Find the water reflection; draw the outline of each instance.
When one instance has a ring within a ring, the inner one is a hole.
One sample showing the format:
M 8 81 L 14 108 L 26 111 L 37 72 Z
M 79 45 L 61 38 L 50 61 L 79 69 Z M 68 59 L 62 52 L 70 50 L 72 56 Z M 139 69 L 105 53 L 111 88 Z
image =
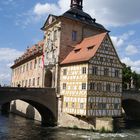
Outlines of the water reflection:
M 36 122 L 22 118 L 18 116 L 13 115 L 9 115 L 9 117 L 1 116 L 0 114 L 0 140 L 130 140 L 134 139 L 135 140 L 139 140 L 140 134 L 140 129 L 126 130 L 128 131 L 124 130 L 123 133 L 110 134 L 112 133 L 106 134 L 101 134 L 93 132 L 76 130 L 67 129 L 57 128 L 47 128 L 41 127 L 39 122 Z

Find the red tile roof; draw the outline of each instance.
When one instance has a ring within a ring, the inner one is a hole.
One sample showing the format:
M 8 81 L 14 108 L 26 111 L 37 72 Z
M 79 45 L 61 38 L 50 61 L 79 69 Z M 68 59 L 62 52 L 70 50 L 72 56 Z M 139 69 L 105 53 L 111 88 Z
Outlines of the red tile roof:
M 75 47 L 62 62 L 61 64 L 67 64 L 80 62 L 84 62 L 89 60 L 94 56 L 101 44 L 103 40 L 107 34 L 108 33 L 100 33 L 102 34 L 95 35 L 91 37 L 85 38 L 81 43 L 76 45 Z
M 19 65 L 24 61 L 29 58 L 33 56 L 35 56 L 35 54 L 37 54 L 42 55 L 43 53 L 44 40 L 43 40 L 41 41 L 40 41 L 36 44 L 29 48 L 27 48 L 24 54 L 14 61 L 14 65 L 11 66 L 11 68 L 13 68 L 17 66 L 18 65 Z

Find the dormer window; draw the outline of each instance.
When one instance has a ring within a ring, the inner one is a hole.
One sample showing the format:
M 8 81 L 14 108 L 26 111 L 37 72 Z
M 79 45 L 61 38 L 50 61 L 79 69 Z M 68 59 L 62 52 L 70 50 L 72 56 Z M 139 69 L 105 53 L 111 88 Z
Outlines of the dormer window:
M 88 50 L 90 50 L 94 48 L 94 46 L 91 46 L 87 47 Z
M 75 49 L 74 52 L 77 53 L 82 49 L 79 48 L 77 49 Z

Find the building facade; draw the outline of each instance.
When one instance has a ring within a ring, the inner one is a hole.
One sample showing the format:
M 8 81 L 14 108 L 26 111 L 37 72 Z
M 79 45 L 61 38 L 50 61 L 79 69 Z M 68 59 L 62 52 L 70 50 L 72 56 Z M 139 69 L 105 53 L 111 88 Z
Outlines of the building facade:
M 83 5 L 79 6 L 79 2 L 77 0 L 78 4 L 77 3 L 76 5 L 74 0 L 71 0 L 71 8 L 63 14 L 59 16 L 51 15 L 49 15 L 42 29 L 44 31 L 45 41 L 44 46 L 45 64 L 46 72 L 51 73 L 52 73 L 52 77 L 51 86 L 56 88 L 58 95 L 60 92 L 60 64 L 65 58 L 73 49 L 74 46 L 81 41 L 86 37 L 92 36 L 107 31 L 103 26 L 97 23 L 95 19 L 94 19 L 89 15 L 82 10 L 82 6 Z M 48 78 L 49 79 L 51 79 L 46 76 L 45 75 L 46 82 Z M 81 0 L 80 4 L 83 4 Z
M 108 33 L 103 33 L 90 37 L 84 39 L 80 44 L 76 45 L 74 50 L 62 61 L 61 66 L 61 75 L 60 82 L 61 88 L 60 92 L 63 98 L 63 111 L 70 114 L 83 116 L 90 117 L 102 117 L 121 116 L 121 103 L 122 81 L 122 66 L 111 41 Z
M 11 86 L 14 87 L 20 86 L 21 87 L 42 87 L 44 83 L 43 80 L 43 67 L 42 62 L 43 52 L 43 48 L 44 42 L 42 41 L 37 44 L 36 44 L 30 48 L 27 48 L 26 52 L 20 57 L 17 59 L 15 61 L 12 67 L 12 75 Z
M 121 116 L 121 108 L 122 72 L 122 68 L 121 63 L 109 36 L 109 31 L 105 28 L 89 15 L 83 11 L 83 0 L 71 0 L 71 5 L 70 9 L 63 14 L 59 16 L 50 15 L 41 30 L 44 30 L 45 36 L 44 55 L 45 53 L 45 65 L 46 71 L 50 71 L 52 74 L 52 87 L 56 87 L 56 91 L 62 98 L 62 110 L 67 113 L 75 115 L 90 116 L 88 117 L 97 116 Z M 50 78 L 45 77 L 46 81 Z

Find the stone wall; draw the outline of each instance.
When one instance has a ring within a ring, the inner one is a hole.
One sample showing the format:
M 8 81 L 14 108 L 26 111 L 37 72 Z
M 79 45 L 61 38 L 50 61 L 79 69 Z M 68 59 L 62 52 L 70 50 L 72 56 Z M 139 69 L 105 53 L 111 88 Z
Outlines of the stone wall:
M 103 131 L 101 130 L 106 131 L 113 131 L 113 119 L 110 117 L 106 118 L 104 117 L 98 118 L 96 117 L 88 118 L 80 116 L 76 116 L 65 113 L 61 110 L 62 106 L 61 100 L 59 98 L 58 113 L 58 126 L 62 127 L 71 128 L 83 129 L 92 130 Z
M 14 100 L 16 101 L 12 101 L 10 105 L 10 112 L 14 113 L 23 117 L 39 121 L 41 121 L 41 117 L 40 114 L 34 107 L 27 103 L 23 101 L 19 100 Z
M 62 107 L 61 100 L 59 100 L 58 109 L 58 126 L 61 127 L 71 128 L 78 129 L 96 130 L 100 130 L 111 131 L 113 130 L 113 119 L 111 118 L 103 118 L 105 117 L 98 118 L 92 117 L 94 118 L 88 118 L 80 116 L 76 116 L 72 115 L 62 112 Z M 16 100 L 11 102 L 10 111 L 21 116 L 31 119 L 39 121 L 41 121 L 41 117 L 39 113 L 34 107 L 23 101 L 19 100 Z

